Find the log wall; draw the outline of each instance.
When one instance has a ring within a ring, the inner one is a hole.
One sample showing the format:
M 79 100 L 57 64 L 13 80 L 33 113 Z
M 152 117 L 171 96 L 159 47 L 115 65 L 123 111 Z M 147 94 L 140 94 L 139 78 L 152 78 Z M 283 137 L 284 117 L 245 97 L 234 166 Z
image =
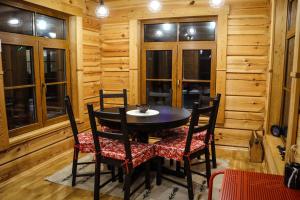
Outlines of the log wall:
M 54 157 L 68 150 L 72 149 L 73 145 L 73 139 L 71 130 L 68 121 L 66 121 L 55 125 L 27 133 L 17 138 L 10 138 L 8 148 L 0 152 L 0 182 L 4 181 Z M 80 30 L 78 34 L 82 35 L 82 55 L 77 55 L 83 59 L 83 66 L 78 67 L 80 72 L 82 67 L 83 74 L 81 80 L 83 80 L 75 84 L 83 88 L 83 95 L 78 98 L 79 104 L 83 103 L 94 102 L 97 108 L 99 104 L 97 101 L 98 90 L 100 87 L 101 72 L 100 67 L 100 26 L 99 22 L 95 17 L 84 14 L 87 10 L 86 6 L 83 0 L 76 0 L 72 1 L 64 0 L 46 1 L 26 0 L 27 2 L 73 15 L 82 16 L 82 30 Z M 89 123 L 87 117 L 86 105 L 84 105 L 84 118 L 79 124 L 79 130 L 81 131 L 89 129 Z M 9 140 L 3 140 L 2 132 L 5 132 L 2 126 L 3 113 L 0 108 L 0 130 L 1 141 L 0 149 L 1 151 L 1 146 L 8 146 L 4 144 Z M 4 89 L 3 88 L 0 83 L 0 89 Z

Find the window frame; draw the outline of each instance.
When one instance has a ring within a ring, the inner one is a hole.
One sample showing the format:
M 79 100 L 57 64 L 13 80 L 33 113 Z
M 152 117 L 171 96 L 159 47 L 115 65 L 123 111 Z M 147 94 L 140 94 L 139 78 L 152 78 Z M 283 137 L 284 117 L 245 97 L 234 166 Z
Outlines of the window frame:
M 289 74 L 288 73 L 288 65 L 289 59 L 291 59 L 289 55 L 289 46 L 290 40 L 296 36 L 296 27 L 294 26 L 290 26 L 291 22 L 291 12 L 290 14 L 292 4 L 294 3 L 292 2 L 297 0 L 288 0 L 287 3 L 287 14 L 286 27 L 285 46 L 285 52 L 284 61 L 283 72 L 282 91 L 281 105 L 280 112 L 280 125 L 283 126 L 284 126 L 284 119 L 286 98 L 292 99 L 291 98 L 291 88 L 287 88 L 289 87 L 286 85 L 287 80 L 290 76 L 291 79 L 291 75 Z M 286 139 L 288 138 L 283 138 L 283 142 L 286 143 Z M 293 49 L 294 51 L 295 44 L 294 42 L 294 46 Z M 293 72 L 293 65 L 291 69 Z M 296 2 L 299 3 L 299 2 L 300 1 Z M 286 96 L 288 95 L 289 97 Z M 291 106 L 290 104 L 289 107 Z
M 40 107 L 36 106 L 37 119 L 37 123 L 32 124 L 21 127 L 14 129 L 8 130 L 9 139 L 10 138 L 21 135 L 25 133 L 45 127 L 60 122 L 67 120 L 67 114 L 57 117 L 48 120 L 45 116 L 47 114 L 45 104 L 45 97 L 41 96 L 46 93 L 44 92 L 42 87 L 42 83 L 44 75 L 42 72 L 43 71 L 44 61 L 42 56 L 41 58 L 41 49 L 50 47 L 48 48 L 65 49 L 66 69 L 66 95 L 71 95 L 71 75 L 69 42 L 70 38 L 69 31 L 69 16 L 58 11 L 54 11 L 38 6 L 32 6 L 27 3 L 21 3 L 8 1 L 4 0 L 1 4 L 14 7 L 25 10 L 31 11 L 40 14 L 48 16 L 65 20 L 65 39 L 52 39 L 41 37 L 34 35 L 28 35 L 15 33 L 5 32 L 0 31 L 1 44 L 21 45 L 33 47 L 33 63 L 35 79 L 35 83 L 36 105 L 43 105 Z M 2 65 L 2 59 L 1 61 L 0 67 L 3 72 Z M 4 107 L 6 107 L 6 103 L 4 102 Z M 5 91 L 5 86 L 2 90 Z M 7 115 L 6 110 L 4 115 Z M 7 125 L 7 119 L 6 121 L 6 127 Z M 4 79 L 4 73 L 3 76 Z
M 182 52 L 187 46 L 187 49 L 194 49 L 201 46 L 202 50 L 206 48 L 211 50 L 212 54 L 211 73 L 211 77 L 209 81 L 203 81 L 199 80 L 195 82 L 210 82 L 210 95 L 212 96 L 216 95 L 217 85 L 217 81 L 216 79 L 218 71 L 217 68 L 217 48 L 218 34 L 217 36 L 218 28 L 218 17 L 214 16 L 208 16 L 206 17 L 198 17 L 176 18 L 165 19 L 145 20 L 141 21 L 141 67 L 140 82 L 141 88 L 140 99 L 143 104 L 146 103 L 147 96 L 146 91 L 146 80 L 147 82 L 146 73 L 146 57 L 145 52 L 148 50 L 172 50 L 172 56 L 176 55 L 176 59 L 172 57 L 173 63 L 172 70 L 172 105 L 178 107 L 183 107 L 182 102 L 182 87 L 184 82 L 183 77 L 179 77 L 180 74 L 182 74 L 182 63 L 179 61 L 182 61 Z M 215 30 L 215 40 L 211 41 L 180 41 L 179 37 L 179 33 L 180 23 L 205 22 L 212 22 L 212 21 L 216 23 Z M 154 24 L 162 24 L 164 23 L 177 23 L 177 40 L 172 42 L 145 42 L 145 25 Z M 179 80 L 179 86 L 177 85 Z M 176 68 L 174 73 L 174 68 Z

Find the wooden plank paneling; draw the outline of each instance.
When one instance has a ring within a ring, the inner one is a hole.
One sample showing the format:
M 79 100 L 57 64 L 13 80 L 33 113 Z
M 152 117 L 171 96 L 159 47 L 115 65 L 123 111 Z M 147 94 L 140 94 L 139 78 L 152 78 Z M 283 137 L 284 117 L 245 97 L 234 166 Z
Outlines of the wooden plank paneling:
M 249 143 L 249 138 L 251 135 L 252 131 L 248 130 L 227 129 L 224 128 L 216 128 L 215 131 L 215 136 L 216 144 L 218 145 L 233 146 L 244 147 L 248 147 Z
M 248 46 L 252 46 L 256 45 L 263 46 L 268 46 L 269 44 L 269 38 L 267 35 L 229 35 L 228 38 L 228 45 L 231 46 L 237 45 Z M 230 32 L 228 33 L 230 34 Z
M 265 106 L 265 98 L 263 97 L 251 97 L 233 96 L 226 96 L 226 105 L 225 109 L 229 111 L 238 111 L 257 112 L 264 112 Z
M 269 49 L 269 47 L 267 46 L 257 46 L 253 45 L 255 46 L 228 46 L 227 53 L 227 55 L 232 56 L 236 55 L 237 56 L 254 56 L 259 55 L 257 56 L 264 55 L 268 55 Z
M 252 81 L 246 80 L 227 80 L 226 85 L 226 95 L 230 95 L 247 96 L 265 96 L 266 92 L 266 82 L 264 81 L 256 81 L 250 80 Z
M 245 74 L 237 73 L 227 73 L 227 80 L 245 80 L 252 81 L 250 80 L 255 81 L 266 81 L 266 74 L 253 74 L 243 73 Z

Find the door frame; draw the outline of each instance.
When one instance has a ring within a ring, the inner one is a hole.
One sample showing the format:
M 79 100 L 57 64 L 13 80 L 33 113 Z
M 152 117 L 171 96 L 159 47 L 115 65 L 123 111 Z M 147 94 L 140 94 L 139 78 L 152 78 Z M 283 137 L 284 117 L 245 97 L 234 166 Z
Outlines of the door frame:
M 141 47 L 140 56 L 141 60 L 140 75 L 140 102 L 145 105 L 147 97 L 146 90 L 146 50 L 172 50 L 172 102 L 172 106 L 182 107 L 182 86 L 183 82 L 182 73 L 182 53 L 179 53 L 184 49 L 212 49 L 211 77 L 210 84 L 210 90 L 211 96 L 216 94 L 216 90 L 217 62 L 217 46 L 219 25 L 217 16 L 204 16 L 200 17 L 173 18 L 148 20 L 142 21 L 140 28 L 140 38 L 139 36 Z M 173 23 L 203 22 L 204 22 L 208 21 L 213 21 L 216 23 L 215 34 L 215 41 L 179 41 L 179 24 L 177 27 L 177 40 L 170 42 L 144 42 L 144 25 L 150 24 Z

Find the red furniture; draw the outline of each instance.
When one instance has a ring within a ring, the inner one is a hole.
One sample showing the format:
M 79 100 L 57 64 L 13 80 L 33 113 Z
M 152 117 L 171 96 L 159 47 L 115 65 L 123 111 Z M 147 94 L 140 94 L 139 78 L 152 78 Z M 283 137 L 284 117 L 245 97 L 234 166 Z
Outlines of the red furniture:
M 295 190 L 289 189 L 283 185 L 283 176 L 267 174 L 234 170 L 226 170 L 217 172 L 212 175 L 210 180 L 209 195 L 208 199 L 211 200 L 212 198 L 213 179 L 220 174 L 224 174 L 220 196 L 220 200 L 300 200 L 300 190 Z

